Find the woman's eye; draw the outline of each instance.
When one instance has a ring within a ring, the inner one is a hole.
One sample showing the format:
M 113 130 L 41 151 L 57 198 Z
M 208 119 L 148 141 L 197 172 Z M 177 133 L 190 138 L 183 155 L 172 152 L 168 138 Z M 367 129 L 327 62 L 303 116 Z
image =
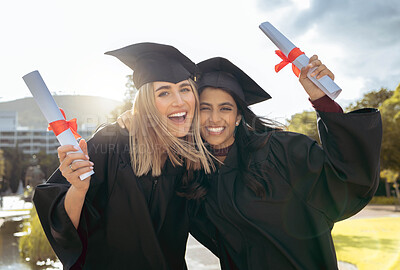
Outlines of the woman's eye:
M 191 89 L 187 88 L 183 88 L 182 87 L 181 92 L 191 92 Z
M 211 109 L 207 107 L 200 107 L 200 111 L 209 110 Z
M 164 91 L 160 93 L 159 94 L 158 96 L 160 97 L 168 95 L 168 92 L 166 91 Z
M 228 107 L 222 107 L 221 110 L 224 111 L 232 111 L 232 108 Z

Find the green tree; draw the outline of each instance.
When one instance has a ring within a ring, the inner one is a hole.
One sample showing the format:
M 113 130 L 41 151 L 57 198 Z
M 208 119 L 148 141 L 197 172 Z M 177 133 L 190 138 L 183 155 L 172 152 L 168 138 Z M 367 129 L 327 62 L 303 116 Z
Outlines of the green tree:
M 4 150 L 0 149 L 0 193 L 5 190 L 6 183 L 5 176 L 5 170 L 6 162 L 4 156 L 3 151 Z
M 37 155 L 36 153 L 36 157 L 38 160 L 38 165 L 40 165 L 41 170 L 45 173 L 45 177 L 46 179 L 50 177 L 54 171 L 58 168 L 59 164 L 59 160 L 58 159 L 57 154 L 46 154 L 45 151 L 40 151 Z
M 383 106 L 386 100 L 392 99 L 391 104 L 395 104 L 399 101 L 394 96 L 395 91 L 389 90 L 385 88 L 382 88 L 378 91 L 371 91 L 363 95 L 363 97 L 359 100 L 354 103 L 352 103 L 344 110 L 347 112 L 363 108 L 379 108 L 382 110 L 382 114 L 388 115 L 388 118 L 392 117 L 394 112 L 393 111 L 392 106 L 387 105 Z M 291 131 L 300 133 L 305 134 L 319 142 L 319 139 L 316 122 L 316 115 L 314 111 L 304 111 L 304 112 L 293 115 L 289 121 L 288 119 L 288 129 Z M 393 112 L 388 114 L 384 111 L 390 109 L 386 107 L 390 107 Z M 390 141 L 386 143 L 390 144 Z
M 38 261 L 45 261 L 48 259 L 55 261 L 57 260 L 57 256 L 56 256 L 47 239 L 45 235 L 37 214 L 37 213 L 34 207 L 30 212 L 30 216 L 29 221 L 25 223 L 22 231 L 26 233 L 19 239 L 19 244 L 20 256 L 25 260 L 29 257 L 29 263 L 35 267 Z
M 316 119 L 316 113 L 313 111 L 304 111 L 304 112 L 293 115 L 289 121 L 288 119 L 288 128 L 290 131 L 297 132 L 304 134 L 314 139 L 320 144 L 320 141 L 317 128 Z M 385 88 L 382 88 L 378 91 L 371 91 L 363 95 L 363 97 L 359 100 L 354 103 L 352 103 L 344 110 L 347 112 L 363 108 L 379 108 L 383 103 L 386 100 L 393 96 L 394 92 Z
M 127 75 L 126 78 L 127 78 L 127 82 L 125 85 L 127 88 L 125 92 L 125 96 L 122 105 L 115 108 L 111 113 L 111 119 L 116 120 L 120 114 L 121 115 L 124 112 L 128 110 L 132 109 L 133 101 L 134 98 L 138 90 L 135 87 L 133 81 L 133 75 Z
M 16 192 L 21 181 L 29 164 L 29 160 L 28 155 L 24 154 L 21 149 L 17 147 L 13 148 L 3 148 L 5 161 L 5 179 L 7 179 L 12 192 Z
M 3 178 L 5 174 L 5 162 L 4 158 L 3 151 L 4 150 L 0 149 L 0 178 Z
M 316 112 L 314 111 L 303 111 L 302 113 L 298 113 L 292 116 L 290 120 L 288 120 L 288 129 L 289 131 L 296 132 L 307 135 L 315 140 L 320 144 L 320 140 L 317 128 L 316 119 Z
M 354 103 L 350 104 L 345 110 L 347 112 L 363 108 L 379 108 L 381 111 L 382 118 L 384 122 L 384 115 L 387 115 L 386 108 L 381 107 L 387 100 L 392 98 L 395 92 L 386 88 L 382 88 L 378 91 L 371 91 L 367 93 L 359 100 Z M 393 140 L 387 140 L 388 135 L 387 134 L 389 130 L 387 127 L 385 132 L 385 126 L 388 127 L 388 123 L 384 123 L 383 139 L 383 144 L 381 154 L 381 168 L 385 168 L 384 164 L 382 167 L 382 156 L 387 154 L 388 150 L 394 142 Z M 387 179 L 387 177 L 381 177 L 385 184 L 386 194 L 387 198 L 391 196 L 390 191 L 390 184 Z
M 384 101 L 380 107 L 383 125 L 383 137 L 381 155 L 381 165 L 382 169 L 387 169 L 392 170 L 396 172 L 400 172 L 400 109 L 400 83 L 391 97 Z
M 387 169 L 380 171 L 380 177 L 385 179 L 386 181 L 386 183 L 388 183 L 392 184 L 395 189 L 395 193 L 397 198 L 397 202 L 398 206 L 400 203 L 400 199 L 399 184 L 397 181 L 399 179 L 400 173 L 392 170 Z
M 359 100 L 354 103 L 352 103 L 344 110 L 349 111 L 351 111 L 363 108 L 378 108 L 382 105 L 384 101 L 391 97 L 395 91 L 389 90 L 386 88 L 382 88 L 378 91 L 371 91 L 367 93 Z

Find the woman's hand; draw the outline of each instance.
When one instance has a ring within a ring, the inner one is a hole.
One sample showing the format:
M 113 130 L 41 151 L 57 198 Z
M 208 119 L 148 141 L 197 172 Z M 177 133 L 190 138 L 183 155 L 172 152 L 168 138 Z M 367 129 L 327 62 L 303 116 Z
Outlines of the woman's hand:
M 57 149 L 60 162 L 60 166 L 59 168 L 62 174 L 71 185 L 65 197 L 64 204 L 65 209 L 71 221 L 75 228 L 78 228 L 79 222 L 86 194 L 89 188 L 91 176 L 88 177 L 82 181 L 79 176 L 93 169 L 93 163 L 89 161 L 86 142 L 83 138 L 79 143 L 79 147 L 81 148 L 83 153 L 71 153 L 67 155 L 68 152 L 75 152 L 79 150 L 71 145 L 67 145 L 61 146 Z
M 79 143 L 79 147 L 82 149 L 83 153 L 71 153 L 67 155 L 68 152 L 75 152 L 79 150 L 71 145 L 66 145 L 58 147 L 58 155 L 60 162 L 59 168 L 62 174 L 73 187 L 79 192 L 86 194 L 89 187 L 90 181 L 90 176 L 82 181 L 79 177 L 81 175 L 92 170 L 94 163 L 89 161 L 89 157 L 87 151 L 87 143 L 83 138 Z
M 313 55 L 310 59 L 309 64 L 305 67 L 301 69 L 301 72 L 299 77 L 299 81 L 308 94 L 310 98 L 311 102 L 322 97 L 326 94 L 310 80 L 307 76 L 309 70 L 315 67 L 317 67 L 311 74 L 311 76 L 317 78 L 315 79 L 319 79 L 326 75 L 329 76 L 333 81 L 334 79 L 334 74 L 319 60 L 317 55 Z
M 132 112 L 133 111 L 129 110 L 127 111 L 126 111 L 117 118 L 117 122 L 121 128 L 125 128 L 129 130 L 131 122 L 132 116 Z

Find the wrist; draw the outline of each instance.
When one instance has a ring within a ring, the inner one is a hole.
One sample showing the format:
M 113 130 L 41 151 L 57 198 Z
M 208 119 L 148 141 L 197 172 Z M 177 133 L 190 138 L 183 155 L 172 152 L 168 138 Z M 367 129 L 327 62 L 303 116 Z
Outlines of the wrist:
M 309 97 L 310 101 L 315 101 L 327 95 L 323 92 L 321 91 L 316 93 L 310 94 L 309 93 Z
M 82 188 L 78 188 L 73 185 L 71 185 L 70 190 L 74 195 L 74 196 L 83 197 L 83 198 L 85 197 L 88 190 L 88 186 L 86 189 L 86 187 Z

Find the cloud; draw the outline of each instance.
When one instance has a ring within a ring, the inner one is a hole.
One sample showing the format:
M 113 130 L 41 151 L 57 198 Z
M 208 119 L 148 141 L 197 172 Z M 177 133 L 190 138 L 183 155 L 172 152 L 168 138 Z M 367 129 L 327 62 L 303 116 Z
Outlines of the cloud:
M 366 48 L 386 45 L 400 42 L 400 6 L 397 0 L 379 1 L 372 0 L 356 1 L 345 0 L 327 1 L 312 0 L 310 4 L 310 8 L 298 13 L 293 22 L 293 26 L 296 30 L 300 30 L 310 28 L 314 26 L 321 31 L 328 31 L 335 34 L 329 36 L 335 40 L 339 39 L 349 45 L 356 43 L 361 44 Z
M 317 34 L 313 36 L 319 45 L 328 47 L 334 44 L 340 47 L 343 53 L 337 57 L 341 63 L 341 72 L 351 76 L 363 76 L 365 80 L 365 91 L 385 87 L 395 87 L 400 81 L 400 6 L 397 0 L 378 1 L 374 0 L 344 0 L 330 1 L 310 0 L 309 8 L 300 10 L 292 3 L 292 7 L 288 9 L 287 1 L 282 1 L 273 11 L 270 4 L 267 11 L 271 13 L 284 10 L 286 14 L 285 19 L 280 20 L 282 30 L 289 36 L 299 36 L 299 33 L 305 33 L 312 29 Z M 267 1 L 261 1 L 260 7 L 265 7 Z
M 279 7 L 282 7 L 290 5 L 293 2 L 290 0 L 267 0 L 269 1 L 263 0 L 265 1 L 260 1 L 258 2 L 258 6 L 262 9 L 275 9 Z

